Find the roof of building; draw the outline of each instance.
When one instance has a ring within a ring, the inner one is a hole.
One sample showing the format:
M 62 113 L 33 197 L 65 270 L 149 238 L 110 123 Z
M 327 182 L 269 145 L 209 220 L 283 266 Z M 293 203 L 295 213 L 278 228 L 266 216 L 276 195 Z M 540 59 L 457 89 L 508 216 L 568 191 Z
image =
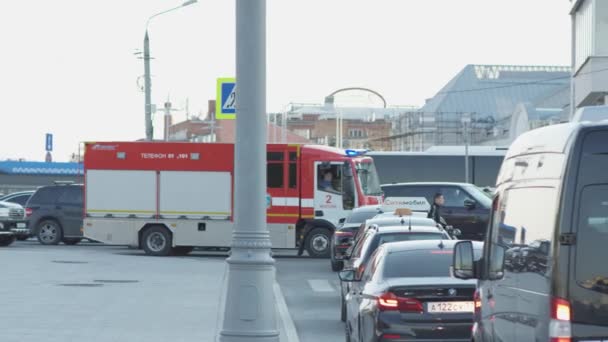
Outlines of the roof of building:
M 443 145 L 439 146 L 432 146 L 422 152 L 412 152 L 390 151 L 371 151 L 367 154 L 371 156 L 428 156 L 432 155 L 437 156 L 464 156 L 466 152 L 465 146 L 458 146 Z M 468 146 L 468 152 L 470 156 L 505 156 L 507 149 L 506 147 L 490 146 Z
M 453 78 L 432 98 L 422 107 L 421 111 L 429 113 L 474 113 L 478 115 L 500 118 L 511 115 L 516 105 L 523 102 L 535 103 L 543 107 L 562 108 L 569 103 L 570 67 L 556 66 L 518 66 L 496 65 L 468 65 Z
M 284 143 L 299 143 L 304 144 L 311 143 L 311 141 L 288 130 L 284 130 L 283 128 L 271 123 L 269 123 L 267 127 L 267 141 L 270 142 L 283 143 L 282 138 L 285 134 L 286 142 Z M 221 143 L 235 143 L 236 125 L 236 120 L 219 120 L 215 129 L 216 135 L 216 142 Z
M 64 175 L 66 176 L 83 175 L 83 163 L 55 162 L 32 162 L 10 161 L 0 161 L 0 173 L 20 175 Z
M 318 115 L 319 120 L 334 119 L 339 112 L 345 120 L 351 119 L 372 121 L 379 119 L 387 119 L 398 115 L 401 113 L 416 110 L 411 107 L 390 107 L 386 108 L 358 107 L 339 107 L 311 104 L 292 104 L 291 110 L 288 113 L 290 119 L 299 118 L 301 119 L 304 115 Z

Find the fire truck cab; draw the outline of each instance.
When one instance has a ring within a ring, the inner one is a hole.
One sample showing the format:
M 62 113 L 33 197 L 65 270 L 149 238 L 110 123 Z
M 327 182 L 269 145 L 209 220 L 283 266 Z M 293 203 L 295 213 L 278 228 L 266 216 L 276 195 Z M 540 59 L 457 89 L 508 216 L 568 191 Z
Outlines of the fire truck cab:
M 151 255 L 187 254 L 195 247 L 230 247 L 233 222 L 234 144 L 220 144 L 146 142 L 85 143 L 85 203 L 84 234 L 87 238 L 109 244 L 124 245 L 142 248 Z M 330 240 L 337 224 L 349 211 L 358 206 L 381 203 L 382 195 L 379 180 L 372 159 L 364 155 L 364 151 L 346 150 L 314 145 L 302 145 L 268 144 L 267 149 L 267 222 L 273 248 L 298 248 L 315 257 L 329 257 Z

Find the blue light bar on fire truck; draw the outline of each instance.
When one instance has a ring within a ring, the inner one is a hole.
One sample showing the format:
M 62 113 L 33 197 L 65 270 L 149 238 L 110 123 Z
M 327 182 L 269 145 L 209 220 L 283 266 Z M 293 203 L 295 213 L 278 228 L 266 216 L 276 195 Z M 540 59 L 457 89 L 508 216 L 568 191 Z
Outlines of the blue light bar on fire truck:
M 360 156 L 365 154 L 370 150 L 362 149 L 346 149 L 345 152 L 346 156 L 351 157 L 355 157 Z

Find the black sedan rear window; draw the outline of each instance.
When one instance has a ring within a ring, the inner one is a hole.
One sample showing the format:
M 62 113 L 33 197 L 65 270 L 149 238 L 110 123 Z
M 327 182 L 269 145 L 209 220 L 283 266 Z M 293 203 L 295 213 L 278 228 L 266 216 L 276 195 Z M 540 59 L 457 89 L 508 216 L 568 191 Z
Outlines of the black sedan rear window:
M 374 239 L 371 243 L 369 248 L 365 251 L 364 261 L 367 262 L 368 258 L 374 253 L 379 246 L 385 243 L 405 241 L 420 240 L 437 240 L 446 239 L 447 237 L 440 232 L 434 233 L 431 232 L 427 233 L 414 233 L 405 231 L 403 232 L 386 233 L 376 234 Z
M 450 247 L 449 249 L 416 250 L 396 252 L 390 253 L 386 258 L 384 268 L 384 278 L 421 277 L 445 277 L 449 276 L 449 270 L 452 263 L 453 251 Z M 474 255 L 478 258 L 482 250 L 476 250 Z

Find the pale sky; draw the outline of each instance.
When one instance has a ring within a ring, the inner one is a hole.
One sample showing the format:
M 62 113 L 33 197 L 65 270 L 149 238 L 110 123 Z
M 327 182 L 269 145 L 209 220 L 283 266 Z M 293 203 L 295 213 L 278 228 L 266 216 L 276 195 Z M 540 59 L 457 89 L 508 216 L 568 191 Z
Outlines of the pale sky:
M 290 102 L 320 103 L 327 94 L 342 87 L 355 86 L 369 87 L 383 94 L 390 105 L 421 105 L 467 64 L 570 65 L 570 1 L 561 0 L 268 0 L 268 111 L 280 111 Z M 132 53 L 142 49 L 145 23 L 149 16 L 183 3 L 178 0 L 42 0 L 14 1 L 2 0 L 0 4 L 0 91 L 2 113 L 0 161 L 7 158 L 44 159 L 44 134 L 54 133 L 54 161 L 66 161 L 81 141 L 135 140 L 144 137 L 144 97 L 136 82 L 143 73 L 143 62 Z M 196 4 L 156 18 L 150 24 L 153 102 L 160 107 L 170 93 L 174 106 L 182 106 L 189 99 L 191 113 L 206 112 L 208 99 L 215 98 L 215 78 L 234 76 L 234 0 L 201 0 Z M 162 113 L 157 112 L 155 123 L 155 138 L 162 138 Z M 185 120 L 184 111 L 174 114 L 174 121 Z

